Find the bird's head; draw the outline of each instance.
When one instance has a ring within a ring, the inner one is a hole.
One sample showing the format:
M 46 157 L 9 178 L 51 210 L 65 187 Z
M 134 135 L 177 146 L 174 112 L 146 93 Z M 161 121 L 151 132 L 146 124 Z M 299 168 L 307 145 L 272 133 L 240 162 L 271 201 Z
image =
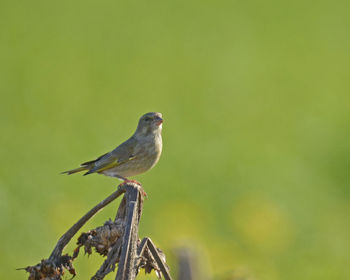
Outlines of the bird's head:
M 162 125 L 163 121 L 162 114 L 157 112 L 151 112 L 145 114 L 140 118 L 136 132 L 138 134 L 146 135 L 160 133 L 162 129 Z

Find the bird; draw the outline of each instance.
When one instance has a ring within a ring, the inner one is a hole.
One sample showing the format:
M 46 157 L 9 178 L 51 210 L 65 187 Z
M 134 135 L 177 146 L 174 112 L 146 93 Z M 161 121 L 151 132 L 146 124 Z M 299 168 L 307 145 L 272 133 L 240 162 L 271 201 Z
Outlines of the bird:
M 128 177 L 134 176 L 148 171 L 156 165 L 160 158 L 162 150 L 162 136 L 161 136 L 163 120 L 162 114 L 157 112 L 150 112 L 143 115 L 139 120 L 136 130 L 132 136 L 113 150 L 101 156 L 94 160 L 82 163 L 78 168 L 62 172 L 62 174 L 67 174 L 69 175 L 83 171 L 87 171 L 83 176 L 95 173 L 117 178 L 125 182 L 122 183 L 132 182 L 141 185 L 141 183 L 135 180 L 128 179 Z

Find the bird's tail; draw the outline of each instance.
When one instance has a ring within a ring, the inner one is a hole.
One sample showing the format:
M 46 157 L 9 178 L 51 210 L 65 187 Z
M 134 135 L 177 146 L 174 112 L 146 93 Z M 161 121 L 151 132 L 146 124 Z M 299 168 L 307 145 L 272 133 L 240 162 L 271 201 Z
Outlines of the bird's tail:
M 74 169 L 62 172 L 61 174 L 65 174 L 69 175 L 79 172 L 89 169 L 85 166 L 83 166 L 75 169 Z

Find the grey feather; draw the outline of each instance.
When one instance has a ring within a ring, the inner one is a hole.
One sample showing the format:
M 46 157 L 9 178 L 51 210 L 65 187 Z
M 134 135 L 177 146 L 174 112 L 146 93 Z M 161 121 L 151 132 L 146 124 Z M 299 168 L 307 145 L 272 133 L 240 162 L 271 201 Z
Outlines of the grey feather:
M 140 119 L 136 131 L 131 137 L 113 150 L 99 157 L 95 160 L 89 161 L 81 164 L 82 169 L 89 170 L 83 175 L 87 175 L 93 173 L 101 173 L 108 176 L 123 178 L 136 175 L 144 172 L 152 168 L 159 160 L 162 149 L 162 136 L 161 138 L 162 123 L 163 119 L 161 113 L 152 113 L 144 114 Z

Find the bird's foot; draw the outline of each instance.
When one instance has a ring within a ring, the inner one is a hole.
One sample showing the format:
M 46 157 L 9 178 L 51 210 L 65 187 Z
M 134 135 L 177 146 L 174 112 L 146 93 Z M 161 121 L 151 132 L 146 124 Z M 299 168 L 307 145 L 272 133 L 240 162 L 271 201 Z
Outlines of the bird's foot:
M 141 189 L 140 191 L 144 198 L 145 197 L 147 198 L 148 196 L 146 192 L 144 190 L 141 183 L 136 180 L 130 180 L 125 178 L 123 182 L 119 185 L 123 186 L 129 183 L 133 183 L 138 185 L 142 188 Z
M 147 193 L 145 192 L 143 188 L 141 188 L 141 192 L 143 196 L 143 197 L 147 199 L 148 197 Z
M 132 183 L 136 184 L 140 186 L 141 186 L 143 185 L 139 182 L 135 180 L 133 180 L 125 179 L 122 184 L 125 185 L 123 184 Z

